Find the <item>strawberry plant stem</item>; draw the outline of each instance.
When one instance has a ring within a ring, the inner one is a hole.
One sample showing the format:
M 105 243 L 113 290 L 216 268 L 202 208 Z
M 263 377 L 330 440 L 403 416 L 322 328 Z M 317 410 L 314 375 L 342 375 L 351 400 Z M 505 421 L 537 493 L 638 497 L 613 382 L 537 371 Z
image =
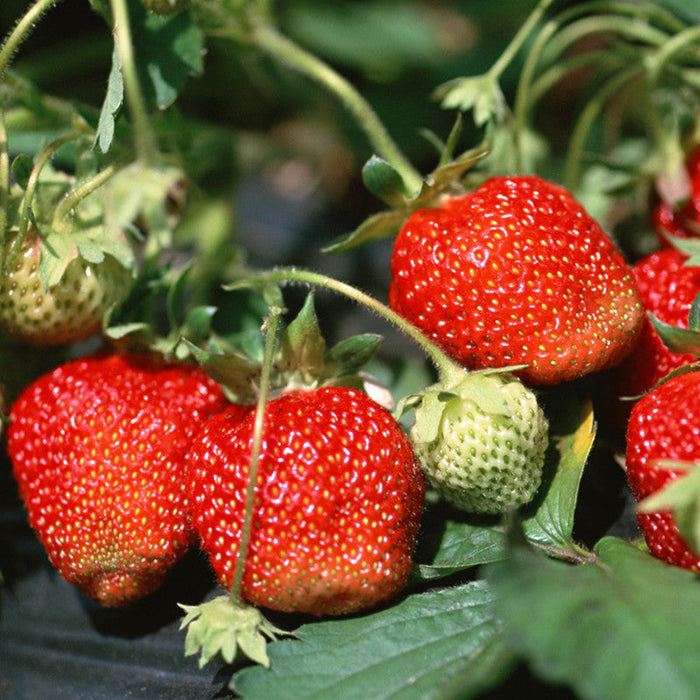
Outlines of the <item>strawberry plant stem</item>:
M 120 168 L 123 163 L 111 163 L 93 176 L 82 182 L 64 196 L 55 208 L 52 225 L 57 229 L 61 226 L 63 221 L 72 214 L 75 207 L 84 199 L 110 179 Z
M 414 196 L 421 190 L 422 177 L 400 151 L 386 130 L 383 124 L 373 109 L 355 87 L 320 59 L 306 51 L 288 38 L 282 35 L 267 21 L 255 22 L 251 36 L 252 42 L 261 49 L 325 86 L 332 93 L 337 95 L 365 132 L 372 146 L 380 157 L 387 161 L 402 178 L 407 196 Z
M 38 0 L 25 14 L 18 22 L 15 27 L 8 35 L 0 50 L 0 78 L 10 63 L 19 46 L 28 35 L 33 27 L 45 13 L 61 0 Z
M 538 24 L 549 8 L 556 0 L 541 0 L 522 25 L 513 37 L 503 52 L 489 70 L 488 75 L 496 82 L 520 50 L 530 34 Z
M 154 136 L 152 131 L 144 98 L 140 87 L 134 52 L 129 18 L 126 0 L 110 0 L 113 18 L 113 28 L 116 46 L 124 82 L 124 90 L 134 125 L 135 144 L 139 160 L 146 166 L 154 166 L 157 161 L 157 150 Z
M 10 168 L 9 147 L 4 116 L 4 112 L 0 109 L 0 253 L 4 254 L 5 235 L 7 228 L 7 210 L 9 201 L 10 183 Z
M 79 131 L 74 131 L 62 135 L 56 139 L 45 148 L 36 160 L 33 168 L 28 180 L 22 201 L 18 234 L 8 258 L 8 263 L 14 257 L 21 247 L 30 225 L 32 200 L 37 187 L 41 170 L 54 153 L 62 146 L 81 137 L 83 134 Z
M 267 282 L 274 283 L 304 283 L 326 288 L 339 293 L 368 308 L 386 319 L 415 342 L 426 354 L 434 364 L 442 379 L 449 379 L 465 372 L 463 368 L 457 365 L 432 341 L 417 328 L 388 306 L 371 296 L 348 284 L 327 276 L 312 271 L 295 268 L 278 268 L 269 272 L 263 273 L 261 277 Z
M 264 324 L 265 342 L 258 397 L 256 408 L 252 450 L 245 504 L 244 519 L 236 562 L 230 593 L 231 597 L 237 602 L 241 602 L 240 592 L 251 535 L 255 498 L 255 490 L 260 452 L 262 441 L 265 408 L 270 388 L 270 381 L 280 319 L 284 309 L 280 306 L 275 305 L 270 307 L 270 313 Z

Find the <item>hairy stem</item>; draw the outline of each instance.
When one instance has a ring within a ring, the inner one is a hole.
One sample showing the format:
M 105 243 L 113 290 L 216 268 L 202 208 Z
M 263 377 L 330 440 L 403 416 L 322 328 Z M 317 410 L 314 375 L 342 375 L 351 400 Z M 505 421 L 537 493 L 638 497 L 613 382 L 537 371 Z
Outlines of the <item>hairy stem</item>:
M 22 42 L 28 35 L 34 26 L 44 14 L 61 0 L 37 0 L 19 21 L 7 37 L 0 50 L 0 78 L 12 60 L 15 53 Z
M 61 226 L 61 222 L 68 217 L 79 203 L 109 180 L 119 169 L 123 163 L 111 163 L 93 176 L 82 182 L 63 197 L 56 207 L 53 217 L 53 225 L 56 229 Z
M 9 202 L 10 184 L 10 168 L 9 147 L 7 134 L 7 130 L 5 124 L 4 113 L 0 109 L 0 258 L 4 257 L 5 244 L 7 227 L 7 210 Z
M 362 305 L 380 315 L 414 341 L 426 354 L 434 364 L 442 379 L 448 379 L 466 371 L 459 366 L 416 327 L 388 306 L 371 296 L 348 284 L 327 276 L 312 271 L 295 268 L 278 268 L 269 272 L 262 273 L 260 278 L 270 283 L 304 283 L 314 285 L 337 292 Z
M 255 490 L 263 432 L 266 405 L 269 393 L 271 371 L 280 321 L 283 310 L 281 306 L 272 306 L 264 326 L 265 334 L 265 343 L 259 391 L 256 408 L 253 441 L 245 505 L 244 520 L 230 593 L 231 597 L 237 602 L 241 601 L 241 589 L 247 555 L 250 543 L 255 501 Z

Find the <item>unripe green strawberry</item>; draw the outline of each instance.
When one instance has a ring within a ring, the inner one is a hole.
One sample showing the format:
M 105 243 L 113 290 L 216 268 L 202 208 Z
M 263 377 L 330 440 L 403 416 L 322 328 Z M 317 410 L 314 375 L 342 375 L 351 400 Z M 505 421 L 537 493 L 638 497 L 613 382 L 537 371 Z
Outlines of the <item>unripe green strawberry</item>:
M 474 513 L 498 514 L 530 502 L 540 485 L 548 439 L 548 423 L 534 393 L 509 373 L 474 373 L 447 391 L 439 384 L 423 395 L 410 436 L 415 446 L 417 455 L 428 481 L 444 499 L 459 509 Z
M 39 273 L 40 239 L 36 231 L 30 231 L 0 278 L 0 330 L 10 337 L 40 347 L 63 345 L 85 339 L 99 331 L 106 311 L 113 305 L 123 300 L 130 287 L 131 277 L 130 271 L 108 254 L 101 263 L 91 263 L 79 256 L 70 261 L 58 283 L 45 289 Z M 11 236 L 5 247 L 5 256 L 9 255 L 15 239 Z

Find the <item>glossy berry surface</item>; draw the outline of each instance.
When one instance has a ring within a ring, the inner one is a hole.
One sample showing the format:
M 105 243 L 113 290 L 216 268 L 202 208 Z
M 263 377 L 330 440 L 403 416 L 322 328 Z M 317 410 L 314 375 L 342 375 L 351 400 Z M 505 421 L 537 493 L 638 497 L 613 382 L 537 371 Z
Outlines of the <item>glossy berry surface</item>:
M 157 589 L 170 569 L 192 545 L 195 538 L 188 521 L 184 473 L 184 454 L 204 418 L 223 409 L 227 403 L 219 387 L 194 366 L 169 366 L 133 357 L 105 354 L 66 363 L 25 388 L 11 408 L 6 442 L 21 496 L 27 508 L 30 523 L 58 571 L 90 597 L 107 606 L 124 606 Z
M 661 321 L 672 326 L 687 329 L 689 312 L 693 302 L 700 291 L 700 268 L 686 265 L 687 256 L 674 248 L 664 248 L 645 257 L 632 266 L 645 310 L 651 312 Z M 619 367 L 617 393 L 623 396 L 636 397 L 651 388 L 672 370 L 696 359 L 693 354 L 672 352 L 665 344 L 649 319 L 645 318 L 639 339 L 632 353 Z
M 632 410 L 627 430 L 626 463 L 627 480 L 636 499 L 641 500 L 656 492 L 684 472 L 674 469 L 656 468 L 655 463 L 659 460 L 671 460 L 696 462 L 700 460 L 700 373 L 692 372 L 677 376 L 662 384 L 637 402 Z M 681 534 L 670 512 L 638 513 L 638 521 L 650 551 L 659 558 L 680 567 L 700 572 L 700 555 L 690 549 Z
M 388 297 L 393 308 L 425 332 L 450 355 L 469 369 L 528 364 L 518 375 L 532 384 L 556 384 L 616 365 L 628 354 L 642 324 L 642 305 L 631 271 L 611 240 L 567 191 L 536 176 L 494 177 L 464 196 L 444 199 L 440 207 L 420 209 L 412 214 L 396 239 L 391 263 L 392 279 Z
M 347 388 L 332 387 L 288 393 L 267 403 L 258 471 L 253 521 L 241 590 L 242 599 L 270 609 L 319 615 L 339 615 L 371 608 L 395 596 L 404 586 L 410 573 L 413 549 L 424 503 L 424 480 L 410 441 L 390 414 L 362 392 Z M 225 412 L 207 421 L 190 450 L 188 483 L 193 522 L 223 588 L 231 588 L 243 524 L 255 419 L 254 411 L 242 419 L 239 412 Z

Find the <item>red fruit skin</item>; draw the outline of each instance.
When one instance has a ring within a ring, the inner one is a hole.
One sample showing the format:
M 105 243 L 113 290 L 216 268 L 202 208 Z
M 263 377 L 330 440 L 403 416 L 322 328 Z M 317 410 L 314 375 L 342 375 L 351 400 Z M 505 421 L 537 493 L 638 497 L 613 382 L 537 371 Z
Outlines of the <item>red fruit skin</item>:
M 700 289 L 700 267 L 685 266 L 687 256 L 674 248 L 664 248 L 645 257 L 632 266 L 645 310 L 652 313 L 663 322 L 679 328 L 688 328 L 688 315 L 692 304 Z M 673 353 L 664 343 L 647 317 L 641 331 L 639 340 L 631 354 L 617 369 L 617 395 L 631 397 L 638 396 L 650 389 L 672 370 L 695 360 L 693 354 Z
M 340 386 L 290 392 L 267 403 L 259 463 L 253 521 L 241 590 L 242 599 L 269 609 L 315 615 L 342 615 L 374 607 L 393 597 L 404 587 L 411 570 L 412 555 L 425 499 L 425 484 L 410 441 L 390 414 L 362 392 Z M 244 515 L 255 418 L 254 412 L 243 419 L 225 412 L 205 422 L 189 453 L 188 485 L 192 519 L 221 585 L 230 590 L 234 575 Z
M 636 499 L 640 501 L 659 490 L 670 481 L 681 475 L 684 471 L 655 468 L 655 463 L 659 460 L 700 461 L 700 373 L 692 372 L 677 376 L 662 384 L 637 402 L 632 409 L 626 435 L 626 474 L 629 485 Z M 664 511 L 649 513 L 638 513 L 638 521 L 650 551 L 655 556 L 673 565 L 700 573 L 700 556 L 689 548 L 675 523 L 672 513 Z
M 680 238 L 696 237 L 700 235 L 700 147 L 691 151 L 686 160 L 686 168 L 690 182 L 691 193 L 689 199 L 675 209 L 663 201 L 659 201 L 652 207 L 652 223 L 657 233 L 659 241 L 662 247 L 667 247 L 671 245 L 664 233 Z
M 631 271 L 612 241 L 566 190 L 536 177 L 493 177 L 476 190 L 461 197 L 445 198 L 440 207 L 419 209 L 411 215 L 397 237 L 391 261 L 392 277 L 389 293 L 390 306 L 422 330 L 455 359 L 471 370 L 528 363 L 529 367 L 517 373 L 528 384 L 558 384 L 617 364 L 629 353 L 642 324 L 642 306 Z
M 6 443 L 20 495 L 27 508 L 29 521 L 58 571 L 85 594 L 105 606 L 116 607 L 128 605 L 158 588 L 169 570 L 197 539 L 189 523 L 184 478 L 184 455 L 202 421 L 228 404 L 220 388 L 197 367 L 186 365 L 170 366 L 130 356 L 108 355 L 85 358 L 66 363 L 27 386 L 11 407 Z

